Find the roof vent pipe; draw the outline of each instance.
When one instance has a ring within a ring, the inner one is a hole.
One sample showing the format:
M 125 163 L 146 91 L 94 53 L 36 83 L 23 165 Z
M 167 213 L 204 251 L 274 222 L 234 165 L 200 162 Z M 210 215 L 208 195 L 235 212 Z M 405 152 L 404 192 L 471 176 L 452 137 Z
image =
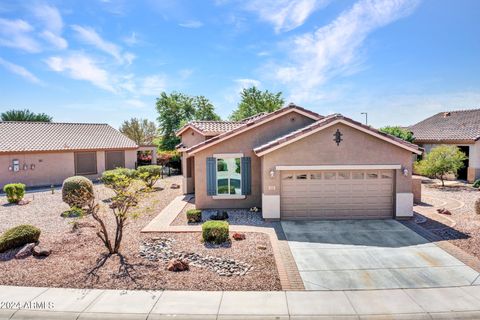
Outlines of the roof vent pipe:
M 443 116 L 444 114 L 444 118 L 448 117 L 452 114 L 449 112 L 444 112 Z

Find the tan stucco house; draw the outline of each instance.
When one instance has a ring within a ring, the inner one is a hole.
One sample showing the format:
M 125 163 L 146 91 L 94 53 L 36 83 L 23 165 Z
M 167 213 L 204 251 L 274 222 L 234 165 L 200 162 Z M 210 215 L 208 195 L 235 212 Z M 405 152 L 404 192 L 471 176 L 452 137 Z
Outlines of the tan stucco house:
M 323 116 L 295 105 L 291 104 L 272 113 L 262 114 L 237 122 L 209 121 L 194 121 L 187 124 L 176 133 L 182 138 L 178 148 L 183 157 L 184 193 L 194 193 L 196 207 L 201 209 L 220 208 L 242 208 L 261 207 L 264 218 L 271 219 L 367 218 L 400 218 L 412 216 L 413 197 L 412 190 L 412 154 L 422 154 L 418 147 L 338 114 Z
M 13 122 L 0 122 L 0 188 L 9 183 L 23 183 L 29 186 L 47 186 L 61 184 L 65 178 L 76 175 L 85 176 L 93 180 L 99 177 L 103 171 L 120 167 L 134 168 L 137 160 L 137 144 L 112 127 L 106 124 L 76 123 L 19 122 Z
M 426 154 L 433 148 L 440 145 L 454 145 L 460 148 L 461 151 L 465 153 L 468 158 L 465 162 L 465 167 L 458 172 L 458 178 L 472 182 L 480 178 L 480 109 L 471 109 L 467 110 L 447 111 L 438 113 L 416 124 L 409 127 L 415 138 L 414 142 L 425 149 Z

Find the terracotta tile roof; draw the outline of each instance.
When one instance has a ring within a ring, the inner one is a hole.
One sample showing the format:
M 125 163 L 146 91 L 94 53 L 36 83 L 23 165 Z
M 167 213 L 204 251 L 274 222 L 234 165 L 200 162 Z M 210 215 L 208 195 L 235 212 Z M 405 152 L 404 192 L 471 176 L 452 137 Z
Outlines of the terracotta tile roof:
M 232 130 L 242 125 L 243 123 L 242 122 L 224 121 L 192 121 L 187 124 L 204 133 L 209 134 L 218 134 Z
M 434 115 L 408 128 L 413 132 L 416 141 L 463 141 L 470 140 L 474 141 L 480 139 L 480 109 L 472 109 L 470 110 L 464 110 L 441 112 Z
M 242 122 L 241 125 L 231 130 L 218 135 L 212 138 L 199 143 L 191 147 L 186 150 L 187 152 L 191 152 L 208 145 L 213 144 L 219 141 L 227 138 L 249 127 L 261 122 L 292 109 L 307 113 L 314 117 L 318 119 L 323 118 L 322 116 L 314 112 L 301 107 L 291 103 L 287 106 L 270 113 L 266 113 L 246 122 Z
M 107 124 L 69 123 L 26 122 L 0 122 L 0 153 L 9 152 L 55 151 L 78 150 L 117 149 L 126 149 L 137 148 L 136 144 L 117 130 Z
M 257 154 L 262 153 L 269 150 L 273 148 L 281 145 L 291 140 L 302 136 L 312 131 L 323 127 L 334 121 L 339 120 L 343 120 L 368 130 L 374 133 L 382 136 L 405 146 L 412 149 L 418 150 L 418 146 L 388 134 L 382 132 L 376 129 L 346 117 L 340 114 L 332 114 L 321 119 L 307 126 L 297 130 L 278 138 L 258 147 L 254 148 L 254 152 Z

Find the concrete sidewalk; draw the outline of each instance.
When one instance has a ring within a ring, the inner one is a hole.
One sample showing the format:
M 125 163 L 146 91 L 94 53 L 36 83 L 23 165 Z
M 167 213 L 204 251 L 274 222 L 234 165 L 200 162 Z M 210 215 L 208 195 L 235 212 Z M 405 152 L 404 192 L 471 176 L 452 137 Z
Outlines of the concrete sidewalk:
M 298 291 L 260 292 L 182 291 L 137 291 L 73 289 L 0 286 L 0 319 L 333 319 L 480 319 L 480 286 L 419 289 L 371 290 L 349 291 Z

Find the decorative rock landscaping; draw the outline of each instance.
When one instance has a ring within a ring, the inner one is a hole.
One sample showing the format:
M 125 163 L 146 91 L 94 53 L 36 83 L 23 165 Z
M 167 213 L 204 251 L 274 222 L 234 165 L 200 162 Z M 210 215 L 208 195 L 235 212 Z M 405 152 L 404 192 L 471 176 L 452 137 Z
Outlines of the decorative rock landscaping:
M 161 261 L 168 262 L 173 259 L 177 259 L 181 261 L 187 261 L 189 265 L 207 269 L 215 272 L 220 276 L 243 276 L 253 269 L 251 265 L 232 259 L 227 259 L 208 255 L 204 256 L 193 252 L 174 252 L 171 245 L 175 240 L 167 238 L 155 238 L 157 239 L 145 240 L 140 247 L 140 256 L 141 256 L 151 261 Z

